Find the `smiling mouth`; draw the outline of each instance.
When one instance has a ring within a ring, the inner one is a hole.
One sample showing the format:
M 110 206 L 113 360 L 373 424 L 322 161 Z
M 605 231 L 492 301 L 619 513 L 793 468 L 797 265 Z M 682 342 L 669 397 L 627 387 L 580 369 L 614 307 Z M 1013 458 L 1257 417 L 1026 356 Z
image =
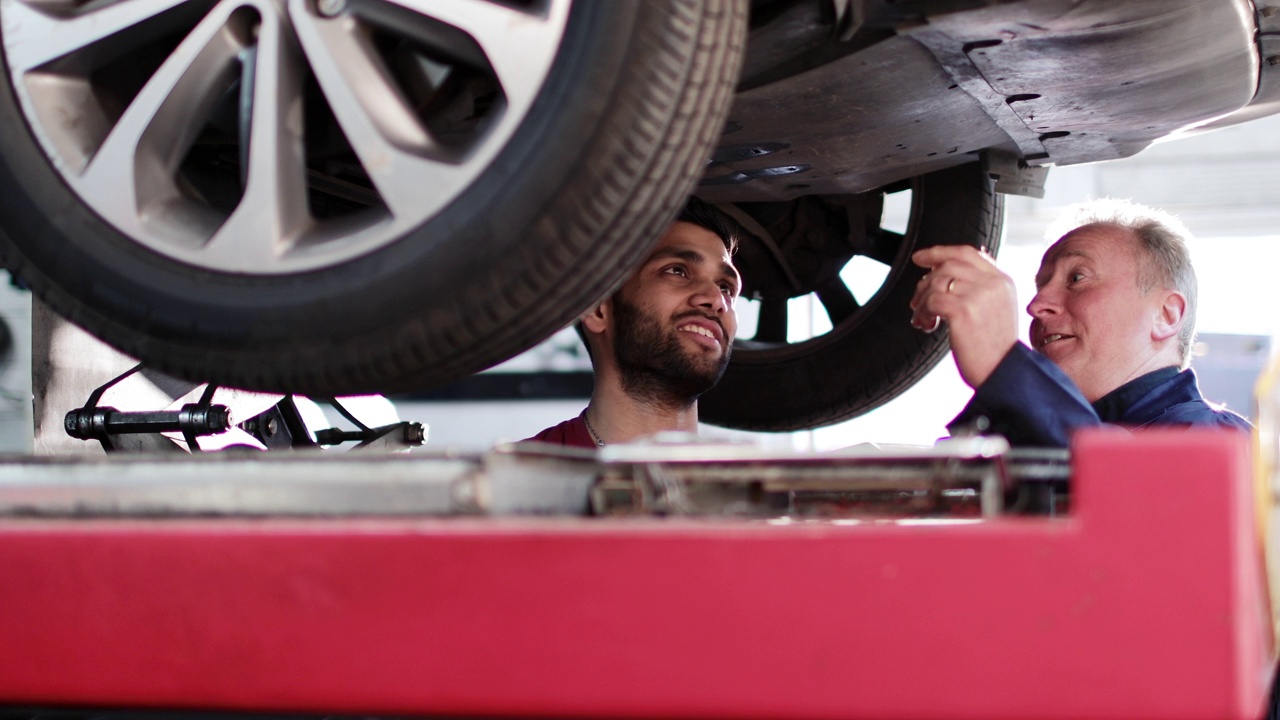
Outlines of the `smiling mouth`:
M 1055 342 L 1066 339 L 1070 339 L 1074 337 L 1070 335 L 1054 333 L 1043 336 L 1037 345 L 1037 349 L 1042 349 Z
M 704 327 L 696 325 L 687 325 L 676 328 L 682 332 L 687 332 L 700 335 L 714 340 L 718 343 L 719 339 L 714 332 Z

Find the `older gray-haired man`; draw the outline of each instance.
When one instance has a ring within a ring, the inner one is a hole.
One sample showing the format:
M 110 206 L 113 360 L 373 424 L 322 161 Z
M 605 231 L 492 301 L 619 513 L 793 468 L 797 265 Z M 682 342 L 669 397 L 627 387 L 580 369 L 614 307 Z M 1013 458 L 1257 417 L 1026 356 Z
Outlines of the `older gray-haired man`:
M 914 325 L 927 331 L 947 322 L 953 353 L 962 378 L 976 391 L 970 403 L 949 427 L 975 426 L 1021 445 L 1066 446 L 1074 428 L 1106 422 L 1125 426 L 1190 425 L 1249 429 L 1247 419 L 1205 401 L 1189 363 L 1195 328 L 1197 285 L 1187 246 L 1189 234 L 1178 221 L 1165 213 L 1123 201 L 1094 201 L 1077 212 L 1081 221 L 1046 251 L 1036 278 L 1037 294 L 1025 310 L 1032 316 L 1029 346 L 1017 341 L 1016 295 L 1012 280 L 997 268 L 990 257 L 969 246 L 939 246 L 916 252 L 913 261 L 930 270 L 919 284 L 912 302 Z

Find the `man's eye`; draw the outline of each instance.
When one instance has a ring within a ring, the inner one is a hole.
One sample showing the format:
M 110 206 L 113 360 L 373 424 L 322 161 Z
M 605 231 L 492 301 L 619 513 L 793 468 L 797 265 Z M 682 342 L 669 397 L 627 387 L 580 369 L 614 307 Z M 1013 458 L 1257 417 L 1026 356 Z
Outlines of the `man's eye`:
M 676 275 L 685 276 L 687 273 L 686 269 L 682 266 L 671 266 L 667 268 L 666 267 L 665 272 Z
M 1084 279 L 1086 274 L 1077 271 L 1069 274 L 1068 278 L 1069 282 L 1074 283 Z
M 736 295 L 736 289 L 733 285 L 725 283 L 720 286 L 722 293 L 731 298 Z

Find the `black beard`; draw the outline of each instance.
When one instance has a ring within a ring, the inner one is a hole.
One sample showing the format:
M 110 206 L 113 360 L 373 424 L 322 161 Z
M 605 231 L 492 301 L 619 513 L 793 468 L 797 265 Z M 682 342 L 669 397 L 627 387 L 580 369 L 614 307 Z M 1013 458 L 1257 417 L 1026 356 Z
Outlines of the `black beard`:
M 617 334 L 614 351 L 619 368 L 622 387 L 627 394 L 641 401 L 667 407 L 686 409 L 717 383 L 727 367 L 731 348 L 727 347 L 716 361 L 700 362 L 683 347 L 678 337 L 665 331 L 659 320 L 615 296 L 613 301 Z M 689 315 L 705 316 L 692 311 Z

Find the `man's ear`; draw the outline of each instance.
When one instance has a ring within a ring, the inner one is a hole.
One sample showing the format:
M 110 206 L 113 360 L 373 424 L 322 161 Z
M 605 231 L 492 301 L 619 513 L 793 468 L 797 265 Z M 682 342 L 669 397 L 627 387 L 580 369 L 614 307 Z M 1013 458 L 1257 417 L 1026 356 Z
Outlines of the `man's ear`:
M 610 298 L 603 301 L 581 316 L 580 320 L 586 331 L 592 334 L 597 335 L 603 334 L 607 328 L 612 312 L 612 299 Z
M 1178 335 L 1186 318 L 1187 300 L 1182 293 L 1175 291 L 1166 291 L 1163 301 L 1159 307 L 1152 328 L 1152 338 L 1159 342 Z

